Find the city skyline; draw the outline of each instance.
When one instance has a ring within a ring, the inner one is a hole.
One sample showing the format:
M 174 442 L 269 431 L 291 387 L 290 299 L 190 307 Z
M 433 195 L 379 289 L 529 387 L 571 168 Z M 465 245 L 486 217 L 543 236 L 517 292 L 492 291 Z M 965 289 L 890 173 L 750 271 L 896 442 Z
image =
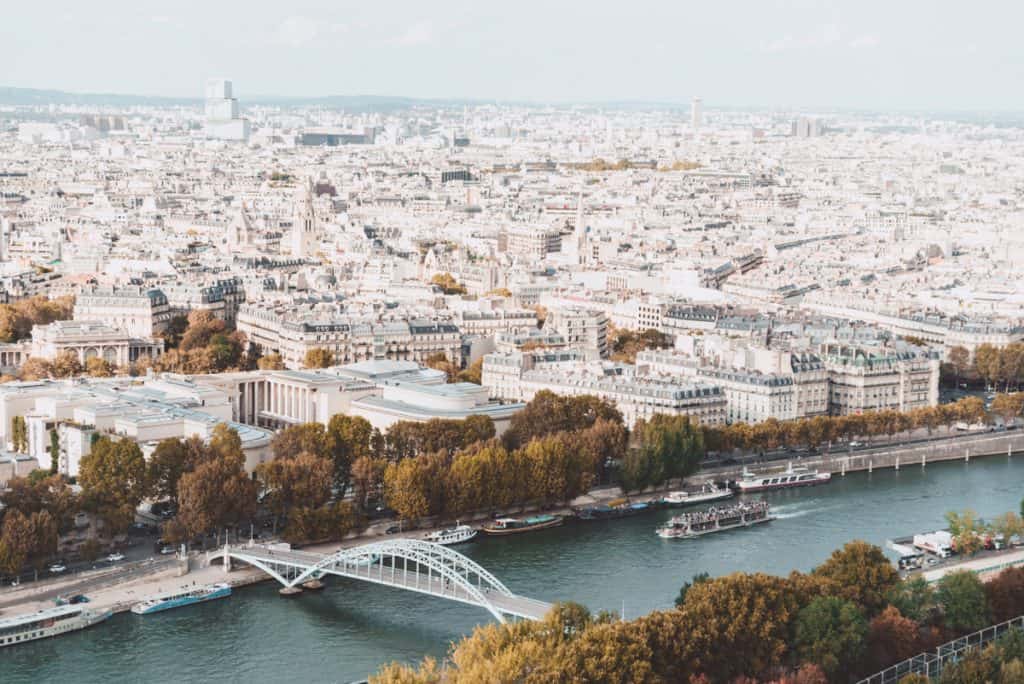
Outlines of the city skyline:
M 460 2 L 447 2 L 429 12 L 403 2 L 382 8 L 304 2 L 284 8 L 258 4 L 242 14 L 237 6 L 194 7 L 188 2 L 171 12 L 156 3 L 112 4 L 84 15 L 73 3 L 13 8 L 4 24 L 0 62 L 14 67 L 0 72 L 0 85 L 11 87 L 185 98 L 198 98 L 206 78 L 228 76 L 240 85 L 238 98 L 370 95 L 434 99 L 541 103 L 632 102 L 687 104 L 693 95 L 710 106 L 826 107 L 868 109 L 1015 110 L 1018 101 L 998 84 L 1018 79 L 1024 55 L 1008 33 L 1013 20 L 993 25 L 984 14 L 963 12 L 951 3 L 861 4 L 855 12 L 839 3 L 778 2 L 689 8 L 634 4 L 628 13 L 609 7 L 525 7 L 514 15 Z M 30 38 L 48 34 L 47 42 Z

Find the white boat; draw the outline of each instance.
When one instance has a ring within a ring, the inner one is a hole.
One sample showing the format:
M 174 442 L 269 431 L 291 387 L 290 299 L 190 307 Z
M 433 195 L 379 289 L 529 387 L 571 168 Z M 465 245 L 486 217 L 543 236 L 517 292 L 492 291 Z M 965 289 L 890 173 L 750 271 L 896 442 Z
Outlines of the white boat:
M 811 471 L 805 467 L 794 467 L 791 462 L 784 472 L 765 475 L 755 475 L 744 469 L 742 479 L 737 482 L 735 486 L 743 493 L 785 488 L 816 485 L 829 482 L 831 478 L 831 473 L 815 471 Z
M 705 484 L 699 492 L 674 491 L 666 494 L 662 501 L 665 506 L 672 507 L 677 507 L 701 504 L 721 500 L 732 498 L 735 492 L 727 488 L 721 487 L 713 484 Z
M 86 628 L 103 621 L 111 616 L 111 611 L 90 609 L 87 605 L 75 604 L 45 609 L 38 612 L 0 620 L 0 647 L 8 646 L 58 635 Z
M 224 583 L 218 583 L 194 588 L 188 590 L 157 595 L 144 600 L 132 606 L 131 611 L 139 615 L 144 615 L 230 596 L 232 592 L 231 585 Z
M 440 530 L 426 534 L 425 540 L 442 545 L 452 545 L 467 542 L 473 539 L 477 536 L 478 532 L 468 525 L 460 524 L 453 528 Z

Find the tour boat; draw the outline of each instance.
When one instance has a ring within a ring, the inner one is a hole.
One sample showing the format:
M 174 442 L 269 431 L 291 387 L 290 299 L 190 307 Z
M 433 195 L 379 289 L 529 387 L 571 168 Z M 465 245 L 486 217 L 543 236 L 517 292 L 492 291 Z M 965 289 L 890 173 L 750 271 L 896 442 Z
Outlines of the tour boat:
M 193 588 L 183 591 L 157 595 L 144 600 L 132 606 L 131 611 L 140 616 L 230 596 L 232 592 L 231 585 L 224 583 L 217 583 Z
M 712 483 L 713 484 L 705 484 L 699 492 L 674 491 L 667 494 L 663 498 L 661 502 L 664 506 L 671 507 L 678 507 L 694 505 L 722 500 L 734 497 L 734 492 L 728 488 L 720 487 Z
M 532 531 L 554 527 L 562 525 L 564 521 L 563 516 L 543 514 L 524 519 L 506 518 L 497 519 L 483 526 L 482 530 L 485 534 L 499 536 Z
M 477 531 L 468 525 L 460 524 L 453 528 L 435 531 L 426 535 L 425 539 L 427 541 L 443 545 L 453 545 L 467 542 L 473 539 L 477 536 Z
M 815 485 L 829 482 L 832 474 L 828 472 L 811 471 L 804 467 L 793 467 L 791 462 L 784 472 L 767 475 L 756 475 L 744 469 L 742 479 L 736 482 L 735 486 L 742 493 L 746 493 L 776 489 Z
M 45 609 L 35 613 L 12 617 L 0 620 L 0 647 L 13 645 L 58 635 L 86 628 L 103 621 L 110 617 L 112 613 L 108 610 L 94 610 L 82 604 L 74 604 Z
M 739 503 L 721 508 L 713 507 L 706 510 L 676 515 L 655 531 L 658 536 L 665 539 L 698 537 L 708 534 L 771 521 L 773 517 L 768 502 L 756 501 L 755 502 Z

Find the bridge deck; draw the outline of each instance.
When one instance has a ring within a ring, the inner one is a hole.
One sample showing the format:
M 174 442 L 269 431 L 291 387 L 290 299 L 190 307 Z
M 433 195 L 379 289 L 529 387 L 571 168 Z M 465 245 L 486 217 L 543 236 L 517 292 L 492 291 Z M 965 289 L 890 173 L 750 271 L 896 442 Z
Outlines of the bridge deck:
M 481 601 L 466 588 L 435 572 L 425 572 L 414 562 L 398 557 L 390 557 L 391 564 L 379 562 L 358 565 L 342 561 L 325 565 L 320 568 L 321 573 L 360 580 L 431 595 L 472 605 L 479 606 Z M 257 561 L 280 569 L 291 568 L 298 572 L 305 571 L 327 559 L 332 554 L 320 554 L 294 550 L 273 550 L 262 547 L 231 547 L 231 556 L 243 562 Z M 539 621 L 550 609 L 552 604 L 518 595 L 508 595 L 483 585 L 478 585 L 477 590 L 502 614 Z

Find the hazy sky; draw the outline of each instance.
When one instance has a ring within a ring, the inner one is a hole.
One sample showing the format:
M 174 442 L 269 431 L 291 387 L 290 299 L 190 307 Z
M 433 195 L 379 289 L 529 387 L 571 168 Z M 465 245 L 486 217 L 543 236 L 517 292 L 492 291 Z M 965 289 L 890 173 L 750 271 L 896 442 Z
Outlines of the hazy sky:
M 230 77 L 243 104 L 246 94 L 291 95 L 368 94 L 494 99 L 683 101 L 700 94 L 708 105 L 837 106 L 893 108 L 1024 109 L 1024 44 L 1019 35 L 1024 5 L 1015 1 L 875 0 L 828 2 L 769 0 L 588 0 L 503 0 L 334 1 L 290 0 L 121 1 L 6 0 L 0 23 L 0 85 L 81 91 L 201 97 L 204 79 L 215 76 Z

